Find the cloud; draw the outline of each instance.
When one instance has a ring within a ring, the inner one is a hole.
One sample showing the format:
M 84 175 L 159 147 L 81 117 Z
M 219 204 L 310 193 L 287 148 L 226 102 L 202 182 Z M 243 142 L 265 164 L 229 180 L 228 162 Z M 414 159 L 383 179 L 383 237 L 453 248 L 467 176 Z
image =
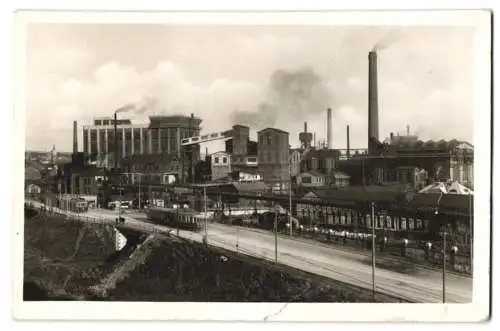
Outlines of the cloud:
M 400 28 L 388 43 L 384 39 L 394 28 L 339 27 L 334 29 L 316 27 L 223 29 L 216 33 L 203 26 L 203 43 L 195 43 L 191 39 L 176 37 L 175 42 L 159 41 L 172 47 L 161 47 L 158 55 L 151 54 L 156 45 L 146 45 L 138 50 L 132 45 L 121 45 L 120 52 L 113 50 L 113 38 L 101 39 L 100 34 L 92 37 L 81 35 L 87 44 L 86 50 L 65 48 L 51 42 L 31 51 L 28 61 L 28 102 L 27 145 L 38 148 L 50 141 L 64 149 L 71 149 L 71 120 L 88 121 L 94 116 L 111 116 L 115 110 L 129 104 L 139 109 L 148 104 L 148 110 L 141 114 L 136 111 L 123 116 L 136 117 L 138 121 L 146 120 L 146 114 L 193 113 L 203 119 L 203 132 L 226 130 L 236 121 L 250 123 L 254 131 L 272 123 L 291 132 L 292 145 L 298 145 L 298 134 L 306 120 L 319 139 L 326 136 L 326 107 L 334 108 L 334 147 L 345 147 L 345 124 L 351 124 L 351 146 L 366 146 L 367 87 L 368 51 L 380 40 L 387 46 L 378 55 L 380 128 L 381 140 L 391 132 L 403 131 L 407 123 L 426 139 L 472 139 L 472 32 L 458 28 Z M 148 54 L 148 65 L 141 62 L 143 52 Z M 199 30 L 193 30 L 191 35 L 199 37 Z M 43 119 L 47 119 L 45 126 L 37 124 Z M 66 129 L 70 135 L 61 138 Z

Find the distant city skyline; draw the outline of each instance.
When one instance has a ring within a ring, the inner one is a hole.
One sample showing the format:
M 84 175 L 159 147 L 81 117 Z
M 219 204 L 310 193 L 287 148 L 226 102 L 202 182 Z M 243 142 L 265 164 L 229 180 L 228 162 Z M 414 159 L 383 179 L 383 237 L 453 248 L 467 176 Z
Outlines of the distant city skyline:
M 473 74 L 474 28 L 464 26 L 352 27 L 344 26 L 182 26 L 166 25 L 30 24 L 27 30 L 27 97 L 26 150 L 50 150 L 55 143 L 57 151 L 72 151 L 72 120 L 79 120 L 79 126 L 97 116 L 112 116 L 114 110 L 131 103 L 146 103 L 147 108 L 139 114 L 132 112 L 119 114 L 121 118 L 131 118 L 135 122 L 145 122 L 149 114 L 194 114 L 201 118 L 204 133 L 229 129 L 236 119 L 247 120 L 257 125 L 251 127 L 252 138 L 264 127 L 273 126 L 290 132 L 290 141 L 293 147 L 298 146 L 298 134 L 307 120 L 310 132 L 315 132 L 318 140 L 326 138 L 326 108 L 333 108 L 333 148 L 346 148 L 346 124 L 350 125 L 352 148 L 367 147 L 367 83 L 368 53 L 377 43 L 379 48 L 379 91 L 380 141 L 392 132 L 405 134 L 407 125 L 424 140 L 457 139 L 473 143 Z M 252 115 L 260 110 L 263 115 L 258 118 Z M 222 149 L 212 143 L 211 151 Z

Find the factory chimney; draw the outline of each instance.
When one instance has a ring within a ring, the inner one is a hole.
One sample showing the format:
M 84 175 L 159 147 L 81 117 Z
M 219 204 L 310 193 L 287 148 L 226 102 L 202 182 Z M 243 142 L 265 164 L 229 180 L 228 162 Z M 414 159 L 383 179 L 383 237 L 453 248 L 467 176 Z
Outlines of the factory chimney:
M 376 51 L 370 51 L 369 56 L 368 90 L 368 147 L 370 150 L 371 141 L 374 140 L 378 141 L 379 139 L 378 107 L 378 103 L 377 62 L 377 55 Z
M 307 133 L 307 122 L 304 122 L 304 133 Z
M 328 149 L 332 149 L 333 148 L 332 145 L 332 112 L 331 108 L 328 108 L 327 111 L 327 147 Z
M 78 136 L 77 121 L 73 121 L 73 154 L 76 154 L 78 151 Z
M 346 128 L 347 142 L 347 153 L 346 151 L 347 158 L 350 158 L 350 128 L 348 124 Z

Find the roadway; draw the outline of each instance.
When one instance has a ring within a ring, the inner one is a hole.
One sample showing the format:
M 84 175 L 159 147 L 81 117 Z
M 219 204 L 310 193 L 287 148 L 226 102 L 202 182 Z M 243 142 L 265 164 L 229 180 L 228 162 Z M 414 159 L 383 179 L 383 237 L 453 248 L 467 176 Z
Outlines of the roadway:
M 335 247 L 282 237 L 278 237 L 278 262 L 295 268 L 368 289 L 372 289 L 372 275 L 371 258 L 362 252 L 353 252 L 335 249 Z M 376 290 L 391 295 L 397 296 L 410 301 L 430 303 L 437 303 L 442 302 L 442 272 L 426 268 L 415 266 L 411 272 L 403 272 L 380 267 L 376 268 L 375 276 Z M 210 222 L 207 227 L 208 239 L 209 244 L 215 246 L 274 261 L 275 255 L 275 239 L 272 233 L 265 231 L 225 225 Z M 472 302 L 472 278 L 449 273 L 446 277 L 446 301 L 452 303 L 461 303 Z M 175 233 L 175 229 L 146 222 L 138 212 L 128 212 L 121 215 L 126 219 L 125 226 L 135 229 L 148 232 Z M 84 214 L 89 221 L 112 223 L 116 217 L 116 210 L 91 210 Z M 179 236 L 202 243 L 203 231 L 198 233 L 180 230 Z

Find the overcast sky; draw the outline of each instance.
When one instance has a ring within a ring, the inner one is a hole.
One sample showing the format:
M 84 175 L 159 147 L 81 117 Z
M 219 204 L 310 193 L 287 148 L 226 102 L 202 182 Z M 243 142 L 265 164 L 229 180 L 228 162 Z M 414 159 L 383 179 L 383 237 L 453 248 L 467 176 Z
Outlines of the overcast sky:
M 378 55 L 380 134 L 381 141 L 392 131 L 404 133 L 407 124 L 424 140 L 455 139 L 473 141 L 473 27 L 398 27 L 202 26 L 64 24 L 30 24 L 27 31 L 27 108 L 26 139 L 27 149 L 48 150 L 54 143 L 58 151 L 70 151 L 72 147 L 72 120 L 79 120 L 79 125 L 95 116 L 111 116 L 114 110 L 126 104 L 154 100 L 148 113 L 179 114 L 195 114 L 203 119 L 203 133 L 229 129 L 236 119 L 245 119 L 254 124 L 253 133 L 270 125 L 290 131 L 291 145 L 296 146 L 304 120 L 320 140 L 326 137 L 326 107 L 333 108 L 333 144 L 335 148 L 346 148 L 345 125 L 351 124 L 351 147 L 365 147 L 367 138 L 367 85 L 368 53 L 377 43 L 380 48 Z M 143 122 L 147 115 L 119 114 Z M 252 117 L 251 113 L 259 113 L 260 117 Z

